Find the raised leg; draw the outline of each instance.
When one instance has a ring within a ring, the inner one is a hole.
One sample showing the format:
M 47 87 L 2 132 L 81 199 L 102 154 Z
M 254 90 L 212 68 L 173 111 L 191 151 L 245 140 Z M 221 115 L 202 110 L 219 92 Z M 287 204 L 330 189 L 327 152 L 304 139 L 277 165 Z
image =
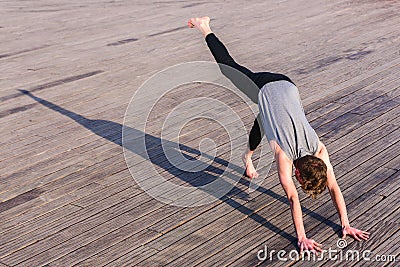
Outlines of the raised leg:
M 212 31 L 210 27 L 210 17 L 203 17 L 201 18 L 191 18 L 188 22 L 189 27 L 198 29 L 203 35 L 209 48 L 217 63 L 222 64 L 220 66 L 221 72 L 235 84 L 235 86 L 247 95 L 253 102 L 258 103 L 258 97 L 259 89 L 263 87 L 266 84 L 274 81 L 285 80 L 292 82 L 287 76 L 278 73 L 260 72 L 255 73 L 243 66 L 238 64 L 232 57 L 224 45 L 216 36 Z M 251 157 L 254 151 L 261 141 L 263 134 L 257 119 L 256 119 L 250 132 L 248 146 L 242 158 L 246 167 L 246 175 L 251 178 L 256 178 L 258 174 L 255 169 L 252 162 Z M 238 75 L 227 68 L 222 68 L 223 65 L 226 65 L 245 74 L 254 83 L 252 84 L 246 79 L 241 79 Z

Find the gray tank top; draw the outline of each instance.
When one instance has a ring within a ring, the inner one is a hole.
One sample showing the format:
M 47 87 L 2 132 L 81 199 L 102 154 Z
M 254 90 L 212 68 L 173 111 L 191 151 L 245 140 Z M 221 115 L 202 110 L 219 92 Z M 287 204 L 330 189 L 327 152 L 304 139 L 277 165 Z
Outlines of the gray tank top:
M 306 118 L 297 87 L 293 84 L 287 81 L 282 80 L 265 84 L 261 89 L 258 95 L 258 103 L 264 132 L 269 142 L 275 141 L 292 161 L 307 155 L 313 155 L 317 151 L 319 142 L 318 136 Z

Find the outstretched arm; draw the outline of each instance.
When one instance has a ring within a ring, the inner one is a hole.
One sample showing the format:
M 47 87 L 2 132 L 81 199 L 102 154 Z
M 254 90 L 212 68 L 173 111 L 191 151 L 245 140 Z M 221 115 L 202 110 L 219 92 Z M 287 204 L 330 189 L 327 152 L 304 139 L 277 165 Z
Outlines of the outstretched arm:
M 322 251 L 321 247 L 322 245 L 316 242 L 312 239 L 308 239 L 305 232 L 301 207 L 299 199 L 297 190 L 294 184 L 292 177 L 292 163 L 287 157 L 283 151 L 276 145 L 276 158 L 278 167 L 278 171 L 280 182 L 286 194 L 290 204 L 292 216 L 298 241 L 298 245 L 302 253 L 303 250 Z
M 321 142 L 320 144 L 321 148 L 318 156 L 324 161 L 327 166 L 327 186 L 333 202 L 336 208 L 340 218 L 342 227 L 343 239 L 347 235 L 351 236 L 355 239 L 359 241 L 362 239 L 367 240 L 369 237 L 369 233 L 364 231 L 359 230 L 350 226 L 347 214 L 347 211 L 345 203 L 344 198 L 339 187 L 334 174 L 333 167 L 330 162 L 328 153 L 326 148 Z

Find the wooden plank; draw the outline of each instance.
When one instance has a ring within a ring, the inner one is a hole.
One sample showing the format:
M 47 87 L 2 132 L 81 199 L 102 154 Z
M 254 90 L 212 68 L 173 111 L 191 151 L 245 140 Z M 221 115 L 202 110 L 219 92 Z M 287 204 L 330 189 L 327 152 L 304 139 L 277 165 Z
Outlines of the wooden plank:
M 331 125 L 325 124 L 324 127 L 319 128 L 322 133 L 321 135 L 324 139 L 328 139 L 334 137 L 339 137 L 348 133 L 359 127 L 363 124 L 370 121 L 375 118 L 382 115 L 387 112 L 399 106 L 396 99 L 394 100 L 390 100 L 384 105 L 380 106 L 375 109 L 373 113 L 369 113 L 362 115 L 356 115 L 351 113 L 347 113 L 342 116 L 334 123 L 339 122 L 341 127 L 339 128 Z
M 146 225 L 151 225 L 153 220 L 161 219 L 177 209 L 177 207 L 171 206 L 166 206 L 163 203 L 150 201 L 140 206 L 140 210 L 134 209 L 117 217 L 90 229 L 64 242 L 60 239 L 65 233 L 59 236 L 57 240 L 52 238 L 57 236 L 53 236 L 45 242 L 58 241 L 51 248 L 51 250 L 46 250 L 35 256 L 30 255 L 30 259 L 24 261 L 24 265 L 39 264 L 47 264 L 50 262 L 57 266 L 69 264 L 74 264 L 78 261 L 97 252 L 106 244 L 112 244 L 125 239 L 129 236 L 135 236 L 137 239 L 140 232 L 146 231 Z M 151 211 L 162 205 L 164 208 L 159 212 L 153 212 Z M 152 232 L 153 235 L 161 235 L 156 232 Z M 76 225 L 76 228 L 81 228 L 81 226 Z
M 241 228 L 244 229 L 242 228 L 246 229 L 246 227 Z
M 78 210 L 78 211 L 62 218 L 47 225 L 46 227 L 37 229 L 25 235 L 20 236 L 12 241 L 7 243 L 6 245 L 0 246 L 1 255 L 2 259 L 13 258 L 13 260 L 17 260 L 16 255 L 21 255 L 21 257 L 26 259 L 30 256 L 24 253 L 28 248 L 31 249 L 28 245 L 33 244 L 33 249 L 37 249 L 38 244 L 36 241 L 44 239 L 45 237 L 54 236 L 53 234 L 72 225 L 89 218 L 89 222 L 95 221 L 98 217 L 106 220 L 107 216 L 110 217 L 116 216 L 109 211 L 116 210 L 121 210 L 128 209 L 126 204 L 127 200 L 123 197 L 132 197 L 140 195 L 136 190 L 129 188 L 129 189 L 122 191 L 117 194 L 111 196 L 102 201 L 97 202 L 85 209 Z M 85 229 L 86 228 L 82 228 L 81 231 Z M 23 251 L 19 249 L 24 248 Z M 48 244 L 44 246 L 50 245 Z
M 0 244 L 1 246 L 7 243 L 21 235 L 26 234 L 37 229 L 42 227 L 59 219 L 60 217 L 67 216 L 82 209 L 80 207 L 73 205 L 69 204 L 62 207 L 49 212 L 44 215 L 40 216 L 28 221 L 26 221 L 6 230 L 1 233 L 2 237 Z
M 75 164 L 82 161 L 81 159 L 74 157 L 74 154 L 68 153 L 68 151 L 48 160 L 42 161 L 30 168 L 25 168 L 24 170 L 14 173 L 14 175 L 8 175 L 3 182 L 3 190 L 2 195 L 3 199 L 8 199 L 13 197 L 30 189 L 40 185 L 44 182 L 49 181 L 49 179 L 55 179 L 51 176 L 51 172 L 46 174 L 44 179 L 34 180 L 29 183 L 22 183 L 26 174 L 37 172 L 41 172 L 45 170 L 52 170 L 52 167 L 61 167 L 63 163 L 61 160 L 65 160 L 65 162 L 74 162 Z M 94 149 L 88 152 L 93 158 L 96 159 L 96 149 Z M 6 183 L 6 178 L 15 178 L 14 184 Z M 88 146 L 83 146 L 78 148 L 75 152 L 78 153 Z M 65 175 L 56 175 L 57 178 L 61 178 Z M 18 186 L 18 182 L 21 182 L 21 186 Z M 95 146 L 95 144 L 90 144 L 91 147 Z M 112 170 L 107 170 L 107 171 L 112 173 Z M 40 176 L 37 178 L 41 178 Z
M 324 144 L 328 147 L 329 154 L 333 154 L 335 151 L 340 150 L 353 143 L 354 143 L 354 140 L 363 140 L 367 138 L 368 134 L 379 129 L 382 125 L 391 124 L 396 124 L 391 122 L 396 118 L 395 114 L 399 113 L 399 108 L 395 108 L 387 112 L 382 115 L 377 117 L 370 121 L 365 121 L 360 127 L 355 129 L 344 135 L 340 136 L 334 140 L 324 140 Z
M 326 96 L 333 95 L 338 93 L 342 90 L 356 82 L 366 79 L 370 78 L 369 77 L 382 71 L 393 66 L 400 64 L 400 60 L 394 60 L 389 62 L 377 68 L 372 70 L 373 71 L 358 76 L 354 79 L 344 83 L 337 87 L 333 90 L 327 91 L 325 91 L 323 95 L 326 97 Z M 304 105 L 308 106 L 307 105 L 312 103 L 318 100 L 315 96 L 311 97 L 310 97 L 303 100 Z M 319 95 L 318 97 L 320 100 L 323 96 Z
M 392 91 L 396 91 L 396 86 L 394 86 L 397 80 L 397 76 L 392 78 L 394 80 L 387 79 L 383 79 L 387 84 L 383 83 L 385 90 L 376 90 L 378 85 L 372 84 L 354 92 L 349 95 L 346 95 L 336 101 L 337 103 L 337 108 L 333 109 L 329 112 L 324 114 L 318 118 L 310 121 L 313 127 L 318 127 L 328 122 L 333 121 L 341 115 L 347 112 L 356 113 L 357 115 L 357 108 L 367 105 L 375 104 L 375 102 L 380 100 L 387 101 L 391 98 L 385 94 Z M 378 100 L 375 100 L 379 97 L 382 97 Z M 393 86 L 389 85 L 394 82 Z
M 0 230 L 2 232 L 17 225 L 27 222 L 35 218 L 46 214 L 53 211 L 58 208 L 61 208 L 70 201 L 74 200 L 97 191 L 98 187 L 92 184 L 77 189 L 73 191 L 50 202 L 46 202 L 45 199 L 39 198 L 18 206 L 12 209 L 6 211 L 1 214 L 1 218 L 2 222 Z
M 253 235 L 252 233 L 251 237 L 249 236 L 247 239 L 251 242 L 254 242 L 254 238 L 250 238 L 254 236 L 258 236 L 259 233 L 258 232 Z M 243 244 L 243 241 L 240 241 L 240 245 L 236 245 L 235 248 L 241 250 L 239 249 L 241 246 L 245 246 L 247 245 Z M 187 254 L 187 258 L 185 258 L 185 260 L 189 260 L 190 258 L 190 254 L 191 254 L 190 252 L 188 256 Z M 223 259 L 231 259 L 228 257 L 226 258 L 222 257 L 220 258 Z M 241 229 L 246 229 L 245 225 L 244 227 L 239 228 Z M 327 209 L 323 208 L 322 211 L 326 210 Z M 290 217 L 286 218 L 290 221 Z M 291 225 L 289 222 L 289 226 L 291 227 Z M 244 230 L 240 230 L 241 232 Z M 289 214 L 288 212 L 285 213 Z M 234 252 L 231 253 L 235 254 Z M 241 249 L 242 254 L 243 253 Z M 199 253 L 198 250 L 197 253 Z M 269 214 L 271 213 L 266 213 Z M 251 243 L 253 244 L 255 243 Z
M 146 258 L 157 253 L 158 251 L 148 247 L 144 246 L 143 246 L 139 249 L 135 250 L 130 253 L 126 254 L 119 258 L 115 261 L 109 264 L 105 265 L 106 266 L 124 266 L 122 265 L 129 266 L 137 266 L 138 263 L 144 258 Z M 95 259 L 95 258 L 91 258 L 81 263 L 78 265 L 91 264 Z
M 95 130 L 105 139 L 67 118 L 37 105 L 22 97 L 9 98 L 19 89 L 45 85 L 49 86 L 37 91 L 38 96 L 92 119 L 97 118 L 121 123 L 129 97 L 144 81 L 158 70 L 174 64 L 192 60 L 208 60 L 212 59 L 198 33 L 184 28 L 184 23 L 193 12 L 208 14 L 214 19 L 215 30 L 239 62 L 253 69 L 282 71 L 294 79 L 299 86 L 306 110 L 312 111 L 311 118 L 324 123 L 331 117 L 333 124 L 321 129 L 322 139 L 327 145 L 336 166 L 341 168 L 342 172 L 339 178 L 354 204 L 359 203 L 356 185 L 363 183 L 360 189 L 391 197 L 389 175 L 398 170 L 398 158 L 394 147 L 380 158 L 367 156 L 379 142 L 373 142 L 383 134 L 394 139 L 388 142 L 394 145 L 398 138 L 396 132 L 398 105 L 381 97 L 376 99 L 371 92 L 381 95 L 389 90 L 395 82 L 399 64 L 398 3 L 383 1 L 352 2 L 341 0 L 325 3 L 321 0 L 289 2 L 280 2 L 268 7 L 262 2 L 249 2 L 244 6 L 235 1 L 227 8 L 224 3 L 149 2 L 141 3 L 127 2 L 91 3 L 74 0 L 55 4 L 47 1 L 2 2 L 0 10 L 3 19 L 0 28 L 3 35 L 9 42 L 0 43 L 3 77 L 0 98 L 9 97 L 2 104 L 2 114 L 17 112 L 0 119 L 5 130 L 0 148 L 3 152 L 0 167 L 1 176 L 8 175 L 2 200 L 16 201 L 30 190 L 46 190 L 37 197 L 0 213 L 7 239 L 32 234 L 32 241 L 43 237 L 39 244 L 49 241 L 54 247 L 28 245 L 6 259 L 14 263 L 27 258 L 26 264 L 35 262 L 27 254 L 32 249 L 32 255 L 42 255 L 40 262 L 49 262 L 57 258 L 53 263 L 99 265 L 108 262 L 112 265 L 138 265 L 145 260 L 151 265 L 160 265 L 170 260 L 168 252 L 160 252 L 144 244 L 155 243 L 160 232 L 171 235 L 181 227 L 211 214 L 210 220 L 218 219 L 219 225 L 210 223 L 205 226 L 215 236 L 230 224 L 248 215 L 239 212 L 240 218 L 232 217 L 234 210 L 220 215 L 212 211 L 223 210 L 222 206 L 234 201 L 255 212 L 253 221 L 247 224 L 251 233 L 260 232 L 260 243 L 266 235 L 258 225 L 257 220 L 263 223 L 272 205 L 277 204 L 276 211 L 287 212 L 287 205 L 273 197 L 282 196 L 283 192 L 275 178 L 269 192 L 264 188 L 249 197 L 239 191 L 248 188 L 247 180 L 240 184 L 231 198 L 210 209 L 184 209 L 163 213 L 163 208 L 154 212 L 154 217 L 143 216 L 141 237 L 129 233 L 129 215 L 121 215 L 126 221 L 111 221 L 100 215 L 96 228 L 69 233 L 67 228 L 60 229 L 67 237 L 54 232 L 58 220 L 63 220 L 63 206 L 73 225 L 64 222 L 65 227 L 76 227 L 89 217 L 78 209 L 90 209 L 97 199 L 91 196 L 105 197 L 124 189 L 123 183 L 131 181 L 123 161 L 117 134 L 111 133 L 107 127 L 98 125 Z M 200 224 L 197 232 L 193 232 L 186 226 L 188 236 L 199 236 L 202 241 L 188 240 L 175 244 L 194 248 L 193 253 L 197 252 L 196 261 L 204 263 L 209 254 L 199 248 L 210 237 Z M 192 138 L 193 132 L 187 131 L 181 140 L 192 148 L 202 137 L 209 136 L 218 141 L 219 149 L 226 151 L 226 145 L 216 131 Z M 311 205 L 306 216 L 312 222 L 316 221 L 316 232 L 325 224 L 319 220 L 327 205 Z M 77 77 L 95 70 L 103 70 L 101 74 L 62 84 L 51 84 L 69 77 Z M 170 180 L 179 184 L 194 183 L 205 176 L 192 176 L 184 181 L 164 170 Z M 242 22 L 233 27 L 226 26 L 227 10 L 238 15 L 234 18 Z M 223 262 L 222 257 L 236 252 L 226 250 L 213 251 L 215 262 Z M 287 240 L 274 232 L 268 237 L 280 244 L 287 244 Z M 387 209 L 373 216 L 383 215 L 393 221 L 398 217 Z M 178 102 L 170 98 L 165 98 L 165 112 Z M 229 242 L 247 243 L 232 231 Z M 359 171 L 353 171 L 358 153 L 363 160 Z M 110 194 L 101 186 L 115 186 Z M 174 19 L 166 22 L 171 10 L 174 10 Z M 203 124 L 204 130 L 214 130 L 211 125 Z M 97 206 L 91 212 L 102 212 L 102 206 Z M 207 96 L 219 99 L 221 92 Z M 274 222 L 279 227 L 284 224 L 278 218 Z M 374 101 L 362 107 L 356 106 L 368 103 L 367 98 Z M 381 180 L 375 182 L 368 173 Z M 136 199 L 147 203 L 147 197 Z M 191 96 L 185 92 L 181 99 Z M 293 231 L 285 230 L 288 235 L 293 235 Z M 380 105 L 376 111 L 368 109 Z M 334 217 L 323 218 L 335 222 Z M 49 236 L 40 235 L 49 230 Z M 153 13 L 155 4 L 159 12 Z M 343 114 L 351 110 L 356 114 Z M 353 101 L 348 106 L 343 101 Z M 154 43 L 164 44 L 155 48 Z M 30 222 L 34 229 L 27 229 Z M 333 98 L 338 102 L 329 104 Z M 252 49 L 243 49 L 247 44 Z M 349 167 L 344 163 L 349 158 Z M 223 166 L 215 164 L 215 169 Z M 322 92 L 321 88 L 331 89 Z
M 311 232 L 315 232 L 319 234 L 317 235 L 323 236 L 327 234 L 326 230 L 322 231 L 316 230 L 319 228 L 311 230 Z M 386 184 L 387 183 L 383 183 L 378 185 L 378 186 L 379 187 L 373 188 L 372 192 L 378 192 L 379 188 L 385 188 Z M 352 198 L 353 200 L 355 195 L 356 196 L 354 193 L 350 193 L 349 195 L 351 199 Z M 357 187 L 353 187 L 353 188 L 355 192 L 359 192 L 358 188 Z M 347 197 L 346 191 L 345 189 L 344 193 L 346 197 L 346 200 L 349 199 L 349 197 Z M 387 170 L 383 169 L 383 175 L 385 172 L 388 173 Z M 386 179 L 386 181 L 390 181 L 393 179 Z M 374 175 L 373 177 L 372 175 L 371 179 L 375 179 Z M 288 248 L 289 250 L 292 248 Z M 377 179 L 379 177 L 378 175 Z M 387 176 L 385 177 L 390 177 L 388 176 Z M 368 186 L 365 187 L 368 188 Z M 390 175 L 390 172 L 389 173 Z
M 355 153 L 359 150 L 354 150 L 354 147 L 353 149 L 354 151 L 353 152 Z M 379 131 L 378 134 L 379 136 Z M 333 155 L 335 155 L 334 153 Z M 371 138 L 371 140 L 372 140 L 372 139 Z M 365 144 L 366 144 L 366 143 L 365 142 Z M 351 146 L 350 147 L 351 149 Z
M 388 245 L 395 244 L 391 242 L 399 238 L 399 235 L 395 233 L 398 232 L 399 225 L 395 223 L 391 223 L 383 221 L 379 221 L 369 230 L 372 234 L 370 238 L 367 242 L 353 242 L 348 244 L 344 250 L 343 248 L 343 253 L 346 253 L 347 250 L 356 250 L 361 253 L 366 250 L 372 251 L 369 257 L 372 259 L 368 262 L 362 258 L 362 254 L 360 257 L 360 261 L 365 263 L 364 264 L 375 266 L 378 262 L 375 261 L 375 257 L 378 255 L 384 255 L 383 252 L 387 249 Z M 337 260 L 336 262 L 325 262 L 320 265 L 325 266 L 340 266 Z M 354 266 L 357 264 L 348 260 L 349 266 Z M 344 254 L 343 258 L 346 262 L 346 254 Z M 386 247 L 387 248 L 382 251 L 382 247 Z M 335 247 L 335 244 L 331 244 L 332 247 Z M 378 265 L 382 266 L 382 263 Z
M 113 184 L 105 188 L 100 188 L 96 187 L 97 191 L 84 191 L 79 193 L 80 197 L 77 201 L 73 201 L 73 198 L 68 198 L 70 204 L 59 209 L 56 209 L 47 213 L 43 214 L 30 220 L 25 219 L 25 221 L 21 222 L 14 222 L 15 220 L 11 223 L 18 223 L 17 226 L 2 232 L 2 243 L 5 243 L 16 238 L 21 234 L 25 234 L 43 226 L 43 223 L 49 223 L 53 221 L 51 219 L 54 213 L 58 214 L 61 212 L 63 216 L 67 215 L 67 211 L 69 206 L 76 207 L 71 210 L 75 211 L 81 208 L 85 208 L 95 203 L 113 195 L 130 187 L 130 186 L 123 181 L 119 183 Z
M 121 99 L 114 97 L 113 96 L 113 100 L 120 100 L 114 103 L 119 105 L 110 109 L 105 103 L 101 103 L 94 105 L 87 105 L 87 102 L 81 100 L 86 98 L 84 96 L 89 96 L 93 99 L 92 94 L 88 94 L 84 95 L 80 94 L 75 94 L 76 96 L 72 100 L 70 95 L 67 102 L 56 102 L 60 106 L 64 106 L 67 104 L 70 110 L 79 109 L 81 113 L 88 114 L 88 116 L 94 116 L 93 111 L 96 111 L 96 114 L 106 115 L 107 113 L 102 110 L 106 107 L 106 112 L 115 112 L 115 110 L 121 110 L 122 106 L 125 110 L 126 104 L 121 105 Z M 58 121 L 54 124 L 53 119 L 49 120 L 44 120 L 37 123 L 30 125 L 33 127 L 26 128 L 26 126 L 23 130 L 28 133 L 28 131 L 34 131 L 40 133 L 40 130 L 45 130 L 45 132 L 47 137 L 50 133 L 47 133 L 50 129 L 60 125 Z M 42 114 L 41 118 L 45 117 L 50 119 L 52 114 L 51 112 Z M 112 92 L 107 94 L 101 94 L 100 97 L 108 97 L 112 96 Z M 46 98 L 46 101 L 50 102 L 52 106 L 56 104 L 50 99 Z M 4 144 L 9 144 L 10 140 L 5 139 Z M 196 87 L 196 91 L 204 92 L 206 90 L 198 90 Z M 160 114 L 164 114 L 168 111 L 164 111 Z M 208 95 L 211 97 L 216 93 Z M 52 134 L 54 133 L 54 128 L 51 133 Z M 78 114 L 75 116 L 78 117 Z M 97 105 L 101 104 L 101 106 Z
M 129 238 L 118 243 L 115 245 L 120 249 L 116 249 L 119 253 L 117 254 L 115 253 L 115 249 L 109 250 L 102 251 L 100 252 L 101 258 L 107 259 L 108 260 L 104 262 L 112 261 L 111 260 L 115 259 L 118 255 L 121 256 L 125 254 L 127 249 L 129 250 L 133 250 L 136 248 L 129 245 L 130 246 L 126 245 L 129 244 L 133 241 L 130 241 L 132 237 L 129 237 Z M 210 211 L 212 207 L 218 206 L 222 203 L 216 203 L 218 204 L 214 204 L 211 208 L 208 208 Z M 224 206 L 221 207 L 225 209 L 226 211 L 227 207 L 232 212 L 232 208 Z M 199 209 L 193 208 L 189 209 L 193 211 L 195 211 Z M 219 214 L 218 213 L 218 211 L 214 211 L 216 209 L 213 209 L 213 213 Z M 148 225 L 148 229 L 152 229 L 152 225 Z M 235 201 L 233 201 L 233 203 L 238 203 Z M 214 219 L 211 216 L 210 219 Z M 235 205 L 239 205 L 241 204 L 237 204 Z M 150 242 L 151 240 L 147 241 Z M 112 254 L 109 253 L 112 252 Z M 159 221 L 161 220 L 156 220 Z M 103 256 L 106 255 L 108 256 Z
M 369 211 L 370 213 L 379 213 L 383 206 L 388 206 L 388 202 L 393 204 L 393 196 L 386 201 L 381 201 L 382 199 L 372 191 L 357 199 L 355 205 L 350 205 L 356 207 L 363 203 L 362 208 L 363 211 Z M 328 234 L 328 231 L 329 230 L 318 231 L 318 235 L 320 238 L 320 242 L 324 242 L 325 246 L 331 244 L 331 247 L 334 248 L 338 237 L 336 234 Z M 369 214 L 369 216 L 365 216 L 361 214 L 362 215 L 350 222 L 354 225 L 369 225 L 368 229 L 366 228 L 364 229 L 369 230 L 371 226 L 378 222 L 373 216 L 371 220 L 372 214 Z M 235 262 L 235 264 L 250 264 L 259 262 L 259 261 L 253 251 L 252 255 L 245 257 L 252 260 L 245 260 Z M 354 217 L 354 213 L 358 213 L 357 209 L 348 208 L 349 218 Z M 289 251 L 295 247 L 291 245 L 289 246 L 278 246 L 279 249 L 283 248 L 284 250 Z M 276 262 L 276 258 L 274 264 L 278 266 L 287 265 L 287 263 L 281 262 L 282 263 Z M 326 239 L 327 234 L 329 239 L 322 240 L 321 237 L 325 236 Z M 268 243 L 275 240 L 272 240 L 265 239 L 265 243 L 268 240 Z M 307 263 L 305 262 L 300 262 L 300 265 Z M 347 239 L 348 243 L 351 243 L 351 240 Z M 363 217 L 364 221 L 360 219 Z M 257 251 L 254 252 L 257 253 Z
M 381 220 L 375 220 L 380 213 L 382 213 L 382 209 L 390 210 L 393 208 L 398 210 L 398 204 L 389 200 L 386 203 L 386 199 L 382 197 L 380 192 L 383 188 L 387 188 L 388 182 L 392 181 L 392 180 L 396 181 L 397 174 L 395 173 L 388 178 L 385 182 L 380 184 L 375 188 L 374 188 L 368 193 L 366 195 L 368 198 L 372 196 L 371 194 L 378 196 L 379 203 L 377 205 L 378 207 L 375 206 L 365 212 L 360 212 L 360 216 L 357 217 L 352 224 L 355 225 L 359 224 L 362 225 L 368 225 L 368 227 L 371 227 Z M 311 230 L 315 232 L 320 236 L 327 235 L 326 231 L 317 231 Z M 398 187 L 394 186 L 396 187 L 392 187 L 391 193 L 395 194 Z M 337 239 L 337 235 L 332 235 L 329 240 L 333 240 Z M 368 223 L 362 221 L 363 219 L 367 219 L 372 222 L 366 222 Z M 389 213 L 385 212 L 384 217 L 388 216 Z M 380 237 L 380 234 L 377 234 L 378 238 Z M 363 242 L 362 245 L 369 242 Z M 349 243 L 353 241 L 350 239 Z M 372 229 L 370 233 L 373 233 Z M 381 239 L 385 241 L 385 238 Z M 335 240 L 331 242 L 336 242 Z

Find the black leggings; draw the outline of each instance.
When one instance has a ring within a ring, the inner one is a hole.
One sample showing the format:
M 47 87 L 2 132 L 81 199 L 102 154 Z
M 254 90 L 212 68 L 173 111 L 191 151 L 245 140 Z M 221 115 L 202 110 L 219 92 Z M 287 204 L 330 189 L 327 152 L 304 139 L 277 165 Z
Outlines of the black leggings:
M 248 77 L 256 84 L 258 88 L 257 93 L 253 90 L 244 90 L 243 86 L 246 86 L 239 81 L 235 80 L 235 76 L 222 71 L 235 85 L 252 99 L 252 101 L 256 103 L 258 102 L 257 98 L 259 90 L 267 83 L 281 80 L 285 80 L 293 83 L 288 77 L 282 74 L 277 73 L 263 72 L 259 72 L 255 73 L 251 71 L 245 67 L 240 65 L 236 63 L 232 57 L 230 56 L 228 51 L 221 41 L 216 37 L 214 33 L 209 33 L 205 39 L 208 46 L 217 63 L 227 65 L 243 73 Z M 249 136 L 249 146 L 250 150 L 254 151 L 261 142 L 263 134 L 262 129 L 258 122 L 258 117 L 261 115 L 258 115 L 254 122 L 251 130 Z

